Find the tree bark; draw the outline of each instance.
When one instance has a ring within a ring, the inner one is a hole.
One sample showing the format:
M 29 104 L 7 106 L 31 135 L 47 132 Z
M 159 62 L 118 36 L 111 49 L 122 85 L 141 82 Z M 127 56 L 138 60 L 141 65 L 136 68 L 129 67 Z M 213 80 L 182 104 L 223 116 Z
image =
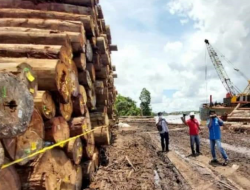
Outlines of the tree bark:
M 93 20 L 92 21 L 91 16 L 82 15 L 78 15 L 69 13 L 56 12 L 44 11 L 35 10 L 15 9 L 0 9 L 0 18 L 31 18 L 48 19 L 52 19 L 50 18 L 61 20 L 75 21 L 79 21 L 83 23 L 85 29 L 88 36 L 93 37 L 91 36 L 95 36 Z
M 73 32 L 62 32 L 57 30 L 45 29 L 30 28 L 18 27 L 0 27 L 0 39 L 2 34 L 4 38 L 10 31 L 11 35 L 10 38 L 14 36 L 13 35 L 17 34 L 21 36 L 26 40 L 20 39 L 20 41 L 15 41 L 15 39 L 11 40 L 4 40 L 3 43 L 11 43 L 28 44 L 28 42 L 31 42 L 35 44 L 56 45 L 64 45 L 69 47 L 68 42 L 63 38 L 68 38 L 69 42 L 71 45 L 74 53 L 83 52 L 85 51 L 85 48 L 84 48 L 86 41 L 84 34 L 85 33 Z M 54 38 L 61 41 L 59 41 L 59 42 L 51 40 L 50 34 Z M 27 39 L 26 33 L 27 33 L 27 35 L 31 35 L 31 39 Z M 39 34 L 38 36 L 35 34 Z
M 79 90 L 81 95 L 82 95 L 83 99 L 83 103 L 86 104 L 87 104 L 87 94 L 85 89 L 84 86 L 80 85 L 79 89 L 81 90 Z
M 0 170 L 0 190 L 21 190 L 21 184 L 19 176 L 16 171 L 15 167 L 14 166 L 10 166 L 10 167 L 3 169 Z M 5 159 L 5 163 L 7 163 L 10 161 L 7 159 Z
M 24 82 L 23 82 L 15 76 L 11 74 L 7 73 L 0 73 L 0 88 L 1 92 L 0 99 L 1 104 L 0 105 L 0 113 L 1 117 L 0 128 L 0 138 L 11 138 L 21 134 L 25 132 L 27 128 L 31 118 L 33 111 L 34 104 L 33 102 L 33 98 Z
M 0 63 L 5 62 L 11 62 L 9 63 L 16 62 L 20 63 L 24 62 L 28 63 L 33 69 L 37 76 L 38 82 L 38 90 L 58 91 L 61 97 L 62 102 L 66 102 L 65 103 L 69 102 L 72 87 L 71 86 L 70 79 L 70 74 L 69 70 L 65 64 L 64 64 L 59 60 L 40 59 L 18 58 L 0 58 Z
M 82 143 L 80 138 L 79 138 L 69 141 L 66 147 L 66 150 L 68 158 L 70 158 L 76 165 L 80 164 L 83 154 Z
M 99 126 L 101 127 L 96 127 L 94 133 L 95 140 L 95 144 L 99 146 L 108 145 L 110 145 L 111 135 L 110 129 L 109 126 Z
M 45 141 L 53 142 L 57 143 L 64 140 L 68 139 L 70 136 L 70 132 L 68 124 L 66 120 L 62 117 L 56 117 L 52 119 L 51 120 L 46 122 L 45 125 Z
M 56 116 L 56 109 L 55 104 L 52 97 L 51 93 L 48 91 L 39 91 L 38 90 L 37 95 L 34 99 L 35 107 L 39 110 L 42 115 L 44 119 L 45 120 L 49 120 Z
M 34 97 L 36 96 L 37 88 L 38 88 L 37 79 L 36 73 L 35 73 L 30 65 L 24 62 L 22 63 L 1 63 L 0 66 L 0 72 L 9 72 L 15 75 L 24 82 L 27 86 L 30 92 Z
M 84 86 L 88 89 L 91 89 L 92 87 L 92 82 L 89 72 L 86 70 L 79 72 L 79 83 Z
M 79 56 L 75 57 L 74 56 L 74 61 L 77 67 L 80 71 L 82 71 L 86 69 L 86 55 L 83 53 L 82 52 Z
M 93 64 L 91 63 L 87 63 L 87 67 L 86 67 L 89 72 L 92 82 L 94 83 L 96 79 L 95 68 Z

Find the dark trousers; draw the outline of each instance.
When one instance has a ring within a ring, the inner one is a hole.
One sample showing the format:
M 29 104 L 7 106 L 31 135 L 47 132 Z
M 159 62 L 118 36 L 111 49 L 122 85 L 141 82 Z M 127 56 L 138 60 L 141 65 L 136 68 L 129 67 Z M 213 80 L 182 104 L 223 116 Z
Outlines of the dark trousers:
M 194 144 L 196 144 L 196 152 L 199 153 L 200 153 L 200 143 L 199 136 L 197 135 L 190 135 L 190 142 L 192 153 L 193 154 L 195 154 Z
M 163 133 L 160 133 L 161 141 L 162 151 L 169 151 L 169 133 L 167 132 Z

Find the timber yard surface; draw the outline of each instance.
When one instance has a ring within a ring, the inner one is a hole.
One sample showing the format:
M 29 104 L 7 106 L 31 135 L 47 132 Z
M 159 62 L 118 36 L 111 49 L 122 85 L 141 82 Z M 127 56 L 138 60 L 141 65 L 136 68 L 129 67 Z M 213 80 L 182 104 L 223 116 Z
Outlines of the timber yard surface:
M 176 124 L 170 125 L 170 152 L 161 152 L 160 141 L 159 135 L 155 128 L 154 118 L 132 118 L 122 119 L 123 122 L 127 122 L 130 126 L 114 128 L 113 135 L 112 145 L 103 150 L 106 156 L 103 157 L 101 163 L 103 164 L 93 177 L 93 181 L 87 190 L 98 189 L 108 189 L 112 190 L 121 189 L 132 190 L 136 189 L 151 190 L 193 189 L 202 190 L 208 189 L 215 190 L 224 190 L 250 189 L 250 141 L 249 143 L 250 134 L 246 132 L 232 130 L 228 127 L 224 127 L 222 131 L 223 146 L 227 152 L 230 159 L 230 163 L 226 168 L 220 164 L 214 165 L 210 165 L 211 156 L 208 138 L 209 136 L 207 128 L 203 126 L 202 131 L 200 136 L 201 140 L 201 149 L 202 155 L 195 157 L 191 157 L 190 145 L 188 131 L 188 127 L 181 124 Z M 218 160 L 222 163 L 224 159 L 220 158 Z

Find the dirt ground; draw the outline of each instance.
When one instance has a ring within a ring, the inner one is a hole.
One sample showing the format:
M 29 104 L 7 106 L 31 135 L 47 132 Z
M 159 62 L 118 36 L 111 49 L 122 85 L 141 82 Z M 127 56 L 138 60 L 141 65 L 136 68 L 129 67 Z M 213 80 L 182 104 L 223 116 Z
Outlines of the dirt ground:
M 209 189 L 213 190 L 222 189 L 232 190 L 237 189 L 250 189 L 250 135 L 244 134 L 237 134 L 227 131 L 223 131 L 222 139 L 223 145 L 230 159 L 230 164 L 225 167 L 219 164 L 215 165 L 210 165 L 211 155 L 209 145 L 207 128 L 203 128 L 200 136 L 201 140 L 201 149 L 202 155 L 195 157 L 189 156 L 191 152 L 190 148 L 188 131 L 186 127 L 179 125 L 170 125 L 170 147 L 171 151 L 162 153 L 160 150 L 160 138 L 153 124 L 138 124 L 134 123 L 132 127 L 114 130 L 113 135 L 113 144 L 102 151 L 104 156 L 101 157 L 102 165 L 95 175 L 94 180 L 86 190 L 149 190 L 176 190 L 193 189 L 202 190 Z M 219 161 L 222 161 L 221 156 L 217 153 Z

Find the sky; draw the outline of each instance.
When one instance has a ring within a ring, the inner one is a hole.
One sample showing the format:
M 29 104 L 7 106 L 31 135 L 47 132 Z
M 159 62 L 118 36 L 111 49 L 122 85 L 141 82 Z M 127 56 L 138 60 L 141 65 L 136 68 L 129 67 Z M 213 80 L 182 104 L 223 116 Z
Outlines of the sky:
M 111 26 L 112 39 L 112 43 L 118 45 L 118 52 L 112 52 L 112 64 L 116 66 L 118 78 L 114 80 L 119 94 L 132 98 L 139 105 L 139 98 L 141 90 L 145 88 L 149 90 L 151 94 L 151 105 L 154 112 L 163 111 L 169 112 L 191 110 L 199 110 L 200 104 L 208 101 L 209 95 L 213 95 L 213 101 L 222 102 L 226 94 L 226 91 L 219 78 L 211 62 L 207 52 L 204 40 L 208 39 L 214 48 L 221 56 L 222 62 L 231 80 L 239 89 L 244 90 L 248 83 L 247 80 L 234 70 L 234 68 L 240 69 L 250 80 L 250 66 L 249 62 L 250 54 L 250 0 L 244 0 L 151 0 L 101 0 L 100 3 L 103 9 L 106 23 Z M 205 75 L 205 68 L 207 68 L 207 75 Z M 229 62 L 223 60 L 229 60 Z

